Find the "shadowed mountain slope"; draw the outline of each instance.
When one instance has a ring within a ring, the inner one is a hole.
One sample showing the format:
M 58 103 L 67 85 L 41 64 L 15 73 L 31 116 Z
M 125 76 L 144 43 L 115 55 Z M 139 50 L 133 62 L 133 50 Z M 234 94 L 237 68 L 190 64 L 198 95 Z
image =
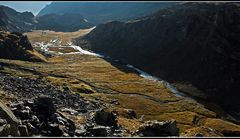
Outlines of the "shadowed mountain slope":
M 238 93 L 240 88 L 240 44 L 239 40 L 240 34 L 240 8 L 238 3 L 184 3 L 169 8 L 163 9 L 151 16 L 140 19 L 136 21 L 128 22 L 111 22 L 106 24 L 102 24 L 98 26 L 91 32 L 87 36 L 77 39 L 77 44 L 85 47 L 97 52 L 114 58 L 133 65 L 154 75 L 173 83 L 178 83 L 181 90 L 199 97 L 217 102 L 224 106 L 230 111 L 236 114 L 239 109 L 239 100 L 240 94 Z

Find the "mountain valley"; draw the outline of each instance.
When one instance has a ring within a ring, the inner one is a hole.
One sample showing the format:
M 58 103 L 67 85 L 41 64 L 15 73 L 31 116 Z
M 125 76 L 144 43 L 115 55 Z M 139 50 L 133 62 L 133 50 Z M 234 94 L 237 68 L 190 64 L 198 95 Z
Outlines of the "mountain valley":
M 59 12 L 65 12 L 58 9 L 62 3 L 54 2 L 47 6 L 35 17 L 28 13 L 13 12 L 18 14 L 17 18 L 8 15 L 0 10 L 0 98 L 0 136 L 61 137 L 183 137 L 221 137 L 240 136 L 239 110 L 238 106 L 239 60 L 238 50 L 239 23 L 239 3 L 181 3 L 174 5 L 167 3 L 163 4 L 163 9 L 158 9 L 161 5 L 148 3 L 150 11 L 146 15 L 130 17 L 122 15 L 127 19 L 104 23 L 115 14 L 111 15 L 105 18 L 100 18 L 93 21 L 93 17 L 86 18 L 84 14 L 76 13 L 51 13 L 51 8 Z M 35 26 L 19 26 L 26 21 Z M 18 19 L 22 14 L 27 16 L 27 20 Z M 100 4 L 92 3 L 94 7 L 102 7 Z M 125 7 L 131 11 L 129 7 L 135 7 L 130 5 Z M 64 6 L 72 6 L 70 2 Z M 121 3 L 119 10 L 125 4 Z M 83 2 L 76 6 L 83 6 Z

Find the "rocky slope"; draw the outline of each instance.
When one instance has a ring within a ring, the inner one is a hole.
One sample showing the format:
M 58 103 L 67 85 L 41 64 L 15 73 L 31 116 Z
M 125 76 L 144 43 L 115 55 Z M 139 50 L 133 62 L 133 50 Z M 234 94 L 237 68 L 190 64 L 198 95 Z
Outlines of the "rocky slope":
M 174 3 L 162 2 L 110 2 L 78 2 L 80 3 L 72 2 L 53 2 L 41 10 L 37 16 L 40 16 L 50 14 L 59 14 L 72 13 L 76 13 L 80 14 L 86 19 L 90 22 L 94 24 L 104 23 L 104 22 L 116 20 L 125 21 L 127 20 L 145 16 L 162 8 L 173 4 Z
M 125 63 L 131 64 L 143 70 L 177 85 L 181 90 L 192 95 L 216 102 L 223 106 L 234 115 L 240 112 L 240 104 L 238 100 L 239 96 L 240 70 L 240 51 L 239 47 L 240 17 L 240 8 L 238 3 L 183 3 L 169 8 L 163 9 L 151 16 L 143 18 L 139 20 L 130 22 L 119 22 L 117 21 L 99 25 L 91 32 L 86 36 L 76 40 L 79 46 L 84 46 L 98 53 L 120 60 Z
M 0 29 L 3 30 L 7 31 L 22 32 L 31 31 L 29 30 L 33 29 L 36 23 L 36 21 L 34 19 L 34 15 L 30 12 L 25 12 L 21 13 L 11 8 L 5 6 L 1 6 L 0 4 Z
M 60 15 L 56 14 L 49 14 L 38 17 L 36 19 L 38 22 L 37 26 L 36 24 L 36 29 L 45 30 L 49 30 L 65 32 L 71 32 L 76 31 L 80 29 L 93 27 L 93 25 L 83 18 L 80 14 L 76 14 L 72 13 L 71 14 L 67 13 L 65 14 Z
M 118 62 L 110 62 L 89 52 L 87 53 L 81 53 L 82 49 L 68 42 L 71 38 L 84 35 L 91 30 L 83 30 L 76 33 L 69 33 L 49 32 L 42 37 L 40 31 L 26 33 L 33 44 L 37 44 L 44 42 L 41 46 L 47 48 L 46 51 L 50 51 L 54 47 L 56 54 L 59 50 L 68 52 L 50 56 L 47 63 L 41 62 L 33 62 L 16 60 L 0 59 L 0 99 L 1 97 L 0 109 L 0 136 L 37 136 L 90 137 L 94 136 L 123 137 L 156 136 L 213 136 L 217 137 L 222 136 L 239 136 L 240 132 L 240 126 L 230 121 L 225 114 L 208 108 L 194 100 L 186 97 L 179 96 L 167 88 L 162 82 L 149 80 L 139 76 L 137 72 Z M 78 52 L 72 50 L 73 46 Z
M 11 8 L 4 6 L 0 6 L 0 30 L 4 31 L 17 32 L 21 32 L 21 33 L 30 31 L 35 29 L 46 30 L 63 31 L 61 32 L 72 31 L 76 31 L 83 28 L 89 28 L 93 26 L 92 24 L 85 20 L 84 19 L 80 14 L 76 14 L 72 13 L 59 15 L 54 14 L 50 14 L 42 16 L 36 18 L 31 12 L 24 12 L 22 13 L 18 12 Z
M 0 32 L 0 58 L 8 59 L 23 60 L 29 61 L 33 61 L 42 62 L 47 60 L 33 48 L 28 39 L 27 36 L 22 35 L 21 33 L 17 33 L 13 32 L 12 33 L 8 32 Z
M 66 86 L 62 89 L 45 80 L 42 78 L 31 78 L 14 76 L 10 74 L 0 73 L 0 83 L 1 89 L 0 94 L 1 98 L 0 107 L 0 136 L 2 137 L 11 136 L 16 137 L 20 136 L 25 137 L 33 136 L 42 137 L 99 137 L 97 136 L 104 137 L 106 136 L 113 137 L 137 136 L 135 137 L 144 136 L 179 136 L 179 131 L 175 120 L 161 121 L 163 122 L 155 121 L 147 121 L 141 125 L 137 131 L 130 131 L 122 126 L 118 122 L 118 113 L 115 111 L 107 111 L 108 105 L 99 101 L 88 101 L 81 96 L 82 95 L 72 93 L 70 89 Z M 127 110 L 129 119 L 136 117 L 134 110 Z M 10 101 L 5 99 L 3 95 L 8 97 Z M 3 66 L 7 68 L 8 64 Z

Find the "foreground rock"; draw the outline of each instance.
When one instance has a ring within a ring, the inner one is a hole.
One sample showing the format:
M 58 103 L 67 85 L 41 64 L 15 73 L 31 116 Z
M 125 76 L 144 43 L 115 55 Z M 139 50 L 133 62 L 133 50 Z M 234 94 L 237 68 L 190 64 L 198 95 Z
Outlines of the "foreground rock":
M 17 136 L 19 135 L 18 128 L 19 121 L 18 120 L 9 108 L 0 101 L 0 127 L 1 125 L 0 130 L 0 136 L 5 136 L 10 135 Z
M 112 111 L 108 111 L 104 109 L 88 112 L 87 121 L 81 125 L 75 126 L 78 124 L 73 121 L 60 112 L 56 108 L 53 102 L 53 99 L 46 96 L 40 96 L 35 99 L 31 100 L 18 101 L 10 104 L 11 111 L 6 105 L 1 104 L 1 110 L 0 121 L 0 136 L 20 136 L 24 137 L 31 136 L 56 137 L 111 137 L 150 136 L 178 136 L 179 132 L 175 121 L 157 122 L 159 121 L 149 121 L 145 123 L 136 131 L 132 133 L 117 123 L 117 115 Z
M 33 100 L 21 101 L 10 105 L 13 112 L 21 121 L 21 123 L 18 127 L 21 136 L 32 136 L 36 135 L 45 136 L 68 136 L 66 137 L 74 136 L 75 128 L 75 124 L 69 119 L 63 116 L 61 113 L 57 112 L 55 107 L 51 98 L 43 96 Z
M 136 131 L 136 134 L 140 135 L 138 136 L 153 137 L 159 137 L 163 136 L 161 137 L 172 136 L 179 136 L 179 129 L 177 127 L 176 122 L 175 120 L 171 120 L 171 121 L 162 122 L 156 121 L 147 121 L 143 124 L 140 127 L 138 131 Z

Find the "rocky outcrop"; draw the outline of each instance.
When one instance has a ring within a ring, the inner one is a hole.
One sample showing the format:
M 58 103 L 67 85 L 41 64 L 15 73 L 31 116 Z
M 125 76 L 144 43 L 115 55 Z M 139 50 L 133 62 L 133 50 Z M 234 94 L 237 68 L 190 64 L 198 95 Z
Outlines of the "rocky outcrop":
M 151 74 L 159 77 L 172 83 L 178 83 L 185 87 L 178 88 L 183 92 L 209 100 L 216 102 L 226 108 L 225 109 L 233 114 L 239 112 L 239 93 L 237 93 L 240 88 L 240 72 L 240 61 L 239 36 L 240 28 L 239 24 L 240 20 L 240 10 L 239 3 L 183 3 L 164 9 L 163 9 L 151 16 L 140 19 L 136 21 L 126 22 L 118 22 L 116 21 L 99 25 L 87 35 L 77 40 L 78 45 L 92 50 L 96 52 L 119 60 L 127 64 L 131 64 Z
M 20 33 L 12 32 L 13 33 L 7 32 L 0 32 L 0 58 L 5 59 L 23 60 L 28 61 L 46 62 L 46 60 L 43 55 L 39 54 L 38 52 L 34 50 L 27 37 L 28 36 L 25 36 Z

